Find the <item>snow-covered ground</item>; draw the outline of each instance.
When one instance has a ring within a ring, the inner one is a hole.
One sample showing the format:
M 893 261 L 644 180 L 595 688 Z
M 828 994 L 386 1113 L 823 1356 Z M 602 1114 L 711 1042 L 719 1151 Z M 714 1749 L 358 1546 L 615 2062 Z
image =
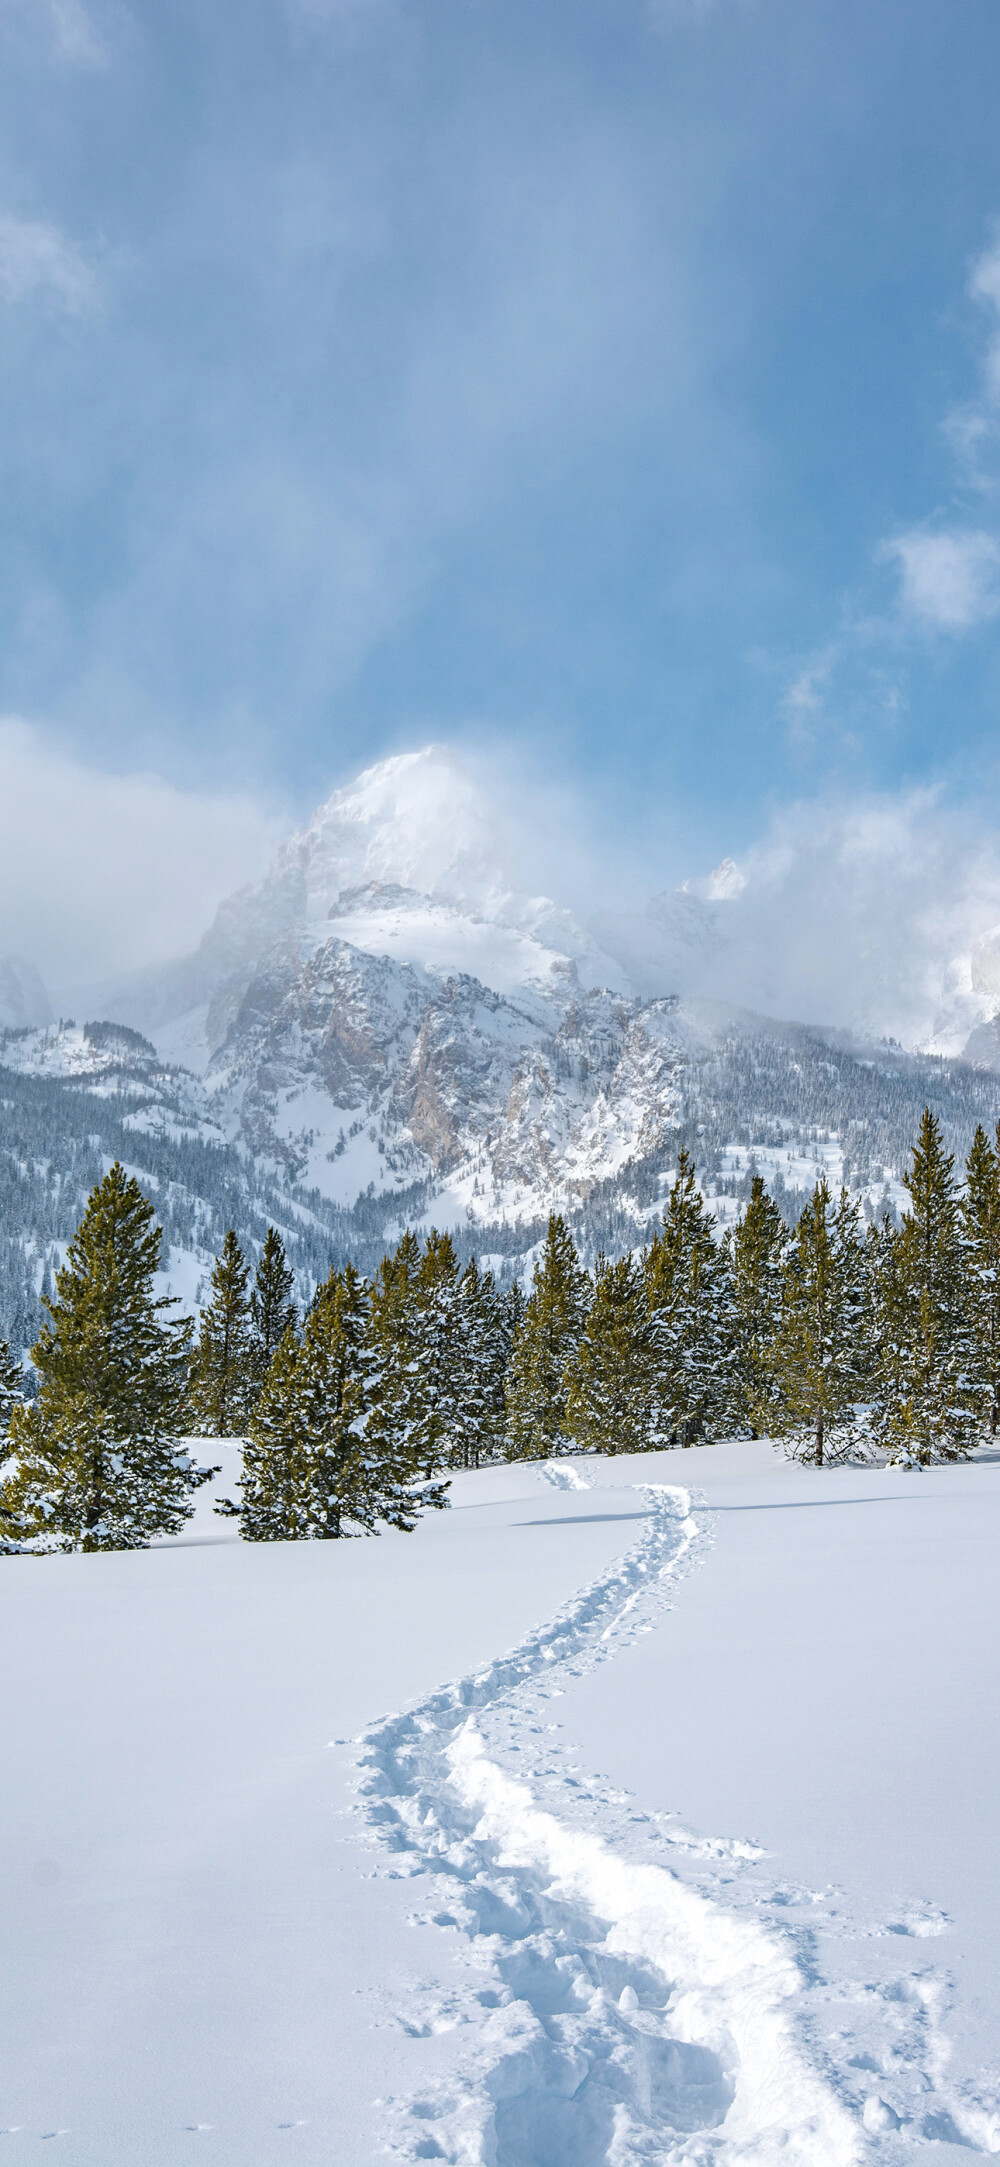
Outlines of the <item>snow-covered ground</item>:
M 156 2167 L 194 2156 L 238 2167 L 290 2160 L 364 2167 L 385 2157 L 532 2167 L 933 2161 L 999 2149 L 995 1710 L 1000 1659 L 1000 1460 L 922 1474 L 790 1468 L 763 1443 L 692 1452 L 502 1468 L 455 1478 L 452 1509 L 403 1536 L 344 1544 L 242 1546 L 204 1497 L 190 1533 L 147 1554 L 2 1561 L 4 1934 L 0 2127 L 13 2160 L 51 2139 L 80 2167 Z M 231 1490 L 238 1455 L 221 1446 L 221 1490 Z

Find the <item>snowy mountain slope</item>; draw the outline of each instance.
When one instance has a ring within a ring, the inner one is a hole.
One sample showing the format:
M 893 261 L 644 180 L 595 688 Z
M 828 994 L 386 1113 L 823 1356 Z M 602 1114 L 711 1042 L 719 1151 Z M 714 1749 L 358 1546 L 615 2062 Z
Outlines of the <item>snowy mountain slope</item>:
M 583 1197 L 594 1179 L 613 1172 L 629 1157 L 659 1147 L 676 1117 L 676 1095 L 670 1082 L 688 1035 L 669 1002 L 635 1006 L 606 991 L 580 992 L 568 965 L 555 986 L 522 985 L 516 997 L 497 992 L 477 979 L 373 954 L 334 937 L 303 961 L 299 952 L 274 951 L 249 989 L 205 1081 L 214 1101 L 250 1148 L 279 1160 L 341 1202 L 352 1203 L 369 1178 L 380 1188 L 428 1177 L 450 1180 L 452 1199 L 481 1219 Z
M 255 976 L 204 1079 L 215 1116 L 245 1147 L 350 1208 L 370 1183 L 376 1195 L 426 1180 L 429 1214 L 483 1226 L 588 1206 L 611 1183 L 642 1190 L 641 1169 L 667 1169 L 683 1141 L 710 1177 L 723 1175 L 722 1154 L 741 1144 L 796 1159 L 796 1145 L 830 1144 L 829 1172 L 872 1196 L 901 1171 L 923 1105 L 930 1099 L 963 1152 L 977 1120 L 996 1121 L 1000 1086 L 992 1074 L 780 1023 L 716 1002 L 664 998 L 645 1001 L 580 986 L 572 963 L 503 995 L 474 977 L 378 954 L 335 937 L 303 954 L 297 943 L 277 946 Z
M 65 1024 L 31 1032 L 0 1033 L 0 1335 L 21 1351 L 31 1345 L 43 1320 L 38 1300 L 80 1219 L 88 1192 L 115 1157 L 122 1160 L 152 1198 L 165 1235 L 163 1290 L 177 1294 L 189 1309 L 195 1306 L 226 1230 L 233 1225 L 252 1251 L 273 1222 L 280 1227 L 306 1296 L 335 1255 L 347 1253 L 341 1215 L 321 1198 L 297 1194 L 228 1140 L 198 1079 L 186 1071 L 168 1068 L 148 1043 L 126 1026 Z

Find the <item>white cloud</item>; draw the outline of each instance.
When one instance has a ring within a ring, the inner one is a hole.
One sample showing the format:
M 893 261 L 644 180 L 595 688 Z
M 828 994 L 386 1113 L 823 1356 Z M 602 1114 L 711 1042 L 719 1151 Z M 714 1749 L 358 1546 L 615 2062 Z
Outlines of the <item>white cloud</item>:
M 782 809 L 760 842 L 708 880 L 684 883 L 688 895 L 702 898 L 708 915 L 692 924 L 688 913 L 659 912 L 667 940 L 661 967 L 680 991 L 724 998 L 786 1019 L 837 1026 L 952 1052 L 960 1051 L 970 1031 L 998 1000 L 973 993 L 970 958 L 978 943 L 1000 923 L 1000 835 L 983 827 L 971 813 L 945 804 L 937 791 L 801 802 Z
M 961 635 L 1000 615 L 1000 534 L 988 513 L 977 526 L 938 510 L 926 520 L 884 540 L 875 551 L 876 561 L 894 564 L 899 574 L 898 609 L 893 620 L 881 619 L 860 608 L 856 599 L 845 604 L 845 617 L 859 635 L 841 641 L 842 656 L 849 664 L 863 646 L 871 655 L 879 639 L 897 636 L 901 626 Z M 992 492 L 997 481 L 996 454 L 1000 438 L 1000 222 L 989 244 L 973 264 L 968 284 L 969 295 L 988 311 L 987 333 L 976 395 L 945 416 L 943 426 L 955 454 L 957 470 L 963 481 Z M 809 668 L 796 679 L 784 702 L 793 727 L 808 730 L 817 686 Z
M 197 943 L 220 899 L 264 871 L 285 823 L 247 795 L 184 792 L 154 774 L 113 775 L 85 765 L 47 743 L 40 732 L 14 717 L 0 720 L 0 801 L 4 810 L 4 840 L 0 860 L 0 951 L 24 955 L 34 962 L 59 999 L 72 985 L 184 953 Z
M 884 545 L 883 555 L 897 559 L 901 570 L 901 598 L 905 611 L 928 626 L 953 631 L 965 631 L 995 616 L 1000 608 L 1000 549 L 990 533 L 980 530 L 930 532 L 918 529 L 903 533 Z
M 522 754 L 497 742 L 489 756 L 438 747 L 426 779 L 440 789 L 439 850 L 447 857 L 460 835 L 487 863 L 502 861 L 515 887 L 571 907 L 603 949 L 622 963 L 640 991 L 724 999 L 784 1019 L 834 1026 L 955 1054 L 1000 996 L 974 992 L 970 959 L 982 939 L 1000 925 L 1000 831 L 976 807 L 949 802 L 942 789 L 825 794 L 781 807 L 756 843 L 678 888 L 663 885 L 668 860 L 676 861 L 681 836 L 664 839 L 662 808 L 657 816 L 658 842 L 617 821 L 606 802 L 555 782 Z M 414 790 L 416 775 L 392 773 L 401 834 L 415 826 L 422 843 L 433 840 L 427 797 Z M 655 887 L 661 891 L 648 911 L 643 906 Z
M 858 726 L 894 725 L 905 700 L 905 683 L 900 681 L 900 634 L 964 635 L 1000 616 L 1000 530 L 988 503 L 999 478 L 997 455 L 1000 445 L 1000 221 L 993 238 L 972 267 L 968 290 L 990 313 L 976 396 L 945 416 L 943 426 L 956 458 L 956 478 L 983 491 L 982 508 L 974 525 L 961 514 L 938 506 L 926 519 L 880 541 L 873 552 L 876 563 L 893 567 L 899 584 L 890 610 L 856 588 L 842 599 L 839 632 L 816 653 L 802 660 L 780 703 L 792 743 L 803 747 L 835 729 L 844 749 L 856 750 L 860 741 Z M 854 716 L 850 732 L 831 718 Z
M 45 222 L 24 220 L 10 214 L 0 214 L 0 297 L 13 304 L 24 300 L 36 293 L 46 293 L 71 314 L 81 313 L 97 296 L 97 280 L 78 249 L 54 226 Z

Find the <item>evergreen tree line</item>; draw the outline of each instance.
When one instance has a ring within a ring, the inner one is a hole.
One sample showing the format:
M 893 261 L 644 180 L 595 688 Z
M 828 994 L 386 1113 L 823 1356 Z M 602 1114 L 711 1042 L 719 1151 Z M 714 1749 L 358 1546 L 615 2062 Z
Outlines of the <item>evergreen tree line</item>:
M 118 1163 L 95 1188 L 47 1306 L 49 1318 L 33 1350 L 39 1396 L 25 1402 L 19 1365 L 0 1342 L 0 1428 L 10 1430 L 0 1498 L 0 1539 L 9 1547 L 131 1547 L 181 1527 L 205 1474 L 183 1443 L 192 1433 L 245 1440 L 239 1498 L 221 1503 L 249 1539 L 331 1538 L 388 1525 L 410 1530 L 421 1510 L 445 1504 L 448 1469 L 577 1450 L 618 1453 L 762 1434 L 818 1465 L 873 1452 L 910 1467 L 962 1457 L 1000 1421 L 1000 1127 L 992 1144 L 979 1126 L 959 1185 L 936 1117 L 926 1109 L 905 1181 L 910 1205 L 897 1222 L 863 1228 L 858 1205 L 820 1178 L 792 1233 L 758 1175 L 739 1223 L 721 1242 L 683 1149 L 661 1222 L 645 1250 L 584 1269 L 565 1221 L 552 1215 L 527 1297 L 517 1283 L 503 1291 L 473 1257 L 463 1268 L 448 1233 L 407 1234 L 367 1280 L 350 1263 L 331 1271 L 300 1318 L 281 1237 L 270 1228 L 253 1274 L 232 1231 L 218 1256 L 198 1330 L 152 1290 L 162 1242 L 150 1202 Z
M 977 1443 L 996 1435 L 1000 1418 L 1000 1125 L 992 1143 L 978 1126 L 960 1187 L 936 1117 L 926 1108 L 904 1183 L 910 1202 L 895 1224 L 889 1216 L 864 1230 L 860 1207 L 843 1187 L 836 1198 L 822 1176 L 791 1233 L 758 1174 L 742 1217 L 720 1244 L 697 1188 L 693 1164 L 683 1151 L 661 1228 L 642 1257 L 598 1262 L 587 1322 L 565 1368 L 565 1434 L 582 1448 L 631 1450 L 750 1434 L 772 1437 L 796 1458 L 818 1464 L 874 1455 L 910 1468 L 964 1458 Z

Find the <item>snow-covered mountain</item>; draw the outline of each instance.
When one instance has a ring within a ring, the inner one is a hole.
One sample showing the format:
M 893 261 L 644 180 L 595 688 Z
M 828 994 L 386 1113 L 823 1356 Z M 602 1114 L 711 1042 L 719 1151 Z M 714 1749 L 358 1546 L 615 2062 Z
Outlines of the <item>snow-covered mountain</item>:
M 735 1214 L 756 1164 L 793 1209 L 823 1166 L 875 1208 L 893 1194 L 923 1103 L 934 1103 L 956 1148 L 964 1150 L 976 1119 L 992 1125 L 1000 1112 L 999 941 L 984 940 L 958 973 L 938 1059 L 873 1038 L 774 1020 L 763 891 L 732 864 L 631 914 L 597 914 L 590 924 L 517 884 L 517 855 L 487 799 L 447 754 L 432 749 L 384 762 L 335 795 L 279 851 L 265 880 L 225 902 L 194 955 L 105 989 L 94 1022 L 50 1024 L 43 990 L 22 967 L 0 982 L 0 1070 L 0 1317 L 21 1316 L 25 1335 L 44 1269 L 66 1239 L 90 1182 L 111 1155 L 123 1155 L 149 1185 L 168 1231 L 172 1283 L 192 1300 L 226 1223 L 254 1242 L 270 1218 L 284 1228 L 305 1286 L 334 1254 L 369 1262 L 405 1222 L 456 1226 L 464 1241 L 512 1267 L 530 1251 L 548 1209 L 568 1211 L 587 1250 L 641 1241 L 682 1141 L 694 1152 L 721 1221 Z M 975 1068 L 954 1062 L 961 1003 Z M 942 977 L 926 1015 L 944 1016 Z
M 338 935 L 366 952 L 424 966 L 433 974 L 467 974 L 504 996 L 522 989 L 557 999 L 579 974 L 584 982 L 630 991 L 627 973 L 574 919 L 549 899 L 519 891 L 510 864 L 514 854 L 485 795 L 443 749 L 431 747 L 379 763 L 332 797 L 280 847 L 265 880 L 225 901 L 194 955 L 103 987 L 100 1005 L 154 1038 L 160 1050 L 202 1067 L 224 1043 L 259 966 L 272 974 L 279 954 L 286 972 L 303 967 L 321 946 Z
M 334 937 L 366 954 L 424 970 L 434 979 L 469 978 L 496 994 L 557 1020 L 578 996 L 598 988 L 636 1003 L 680 996 L 880 1037 L 954 1057 L 1000 1007 L 1000 928 L 990 929 L 991 889 L 974 900 L 956 892 L 947 909 L 927 891 L 919 854 L 877 826 L 820 837 L 817 849 L 782 847 L 654 895 L 642 911 L 609 910 L 595 891 L 584 922 L 561 904 L 524 887 L 517 844 L 491 794 L 445 749 L 433 746 L 381 762 L 339 791 L 281 846 L 264 881 L 227 899 L 193 955 L 103 988 L 98 1008 L 152 1036 L 162 1054 L 202 1071 L 224 1047 L 258 972 L 287 989 Z M 887 893 L 894 907 L 875 911 L 874 899 Z

